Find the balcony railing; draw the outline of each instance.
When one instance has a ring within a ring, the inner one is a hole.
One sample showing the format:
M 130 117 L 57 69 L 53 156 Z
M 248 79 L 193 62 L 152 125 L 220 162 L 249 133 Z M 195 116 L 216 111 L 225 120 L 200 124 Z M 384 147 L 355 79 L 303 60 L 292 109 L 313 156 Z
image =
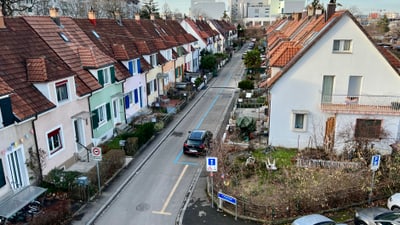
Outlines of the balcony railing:
M 322 95 L 321 104 L 321 109 L 323 112 L 336 113 L 362 114 L 399 115 L 400 115 L 400 96 L 364 95 L 357 96 L 337 95 L 328 96 L 326 95 Z

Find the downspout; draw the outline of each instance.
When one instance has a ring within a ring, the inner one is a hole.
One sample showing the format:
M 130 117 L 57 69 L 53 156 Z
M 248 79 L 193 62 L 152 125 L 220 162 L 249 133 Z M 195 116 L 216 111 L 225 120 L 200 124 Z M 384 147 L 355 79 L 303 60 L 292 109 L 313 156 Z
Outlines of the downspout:
M 38 183 L 41 184 L 43 180 L 43 175 L 42 164 L 39 149 L 38 143 L 36 130 L 35 126 L 35 122 L 38 118 L 38 114 L 36 112 L 35 117 L 36 118 L 32 120 L 32 125 L 34 140 L 35 142 L 36 154 L 38 165 L 39 176 L 38 179 Z

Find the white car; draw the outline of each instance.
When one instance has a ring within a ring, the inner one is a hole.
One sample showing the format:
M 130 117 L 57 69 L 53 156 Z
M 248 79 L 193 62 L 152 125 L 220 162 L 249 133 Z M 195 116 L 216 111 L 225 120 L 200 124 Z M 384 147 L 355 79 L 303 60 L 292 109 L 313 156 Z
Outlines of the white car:
M 341 224 L 337 223 L 331 219 L 323 215 L 317 214 L 312 214 L 308 215 L 300 217 L 293 221 L 291 225 L 347 225 L 345 224 Z
M 391 210 L 393 210 L 400 211 L 400 193 L 396 193 L 394 194 L 390 197 L 389 198 L 387 203 L 387 207 Z

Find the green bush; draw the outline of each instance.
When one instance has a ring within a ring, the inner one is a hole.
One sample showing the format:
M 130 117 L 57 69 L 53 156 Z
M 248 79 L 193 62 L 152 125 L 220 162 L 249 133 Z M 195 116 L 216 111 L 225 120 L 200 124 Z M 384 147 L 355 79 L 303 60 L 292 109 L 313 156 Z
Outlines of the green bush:
M 138 138 L 138 142 L 139 146 L 140 146 L 144 145 L 147 141 L 151 139 L 151 137 L 155 134 L 155 130 L 154 123 L 150 122 L 149 123 L 141 124 L 142 125 L 137 125 L 136 129 L 133 135 L 133 136 Z
M 240 81 L 238 85 L 239 88 L 243 90 L 250 90 L 254 89 L 254 85 L 253 81 L 246 79 L 241 81 Z

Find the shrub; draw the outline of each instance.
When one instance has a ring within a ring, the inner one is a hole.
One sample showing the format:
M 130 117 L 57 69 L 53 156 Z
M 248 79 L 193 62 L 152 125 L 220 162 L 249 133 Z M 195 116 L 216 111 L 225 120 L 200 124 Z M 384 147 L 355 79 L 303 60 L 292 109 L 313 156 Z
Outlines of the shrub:
M 254 89 L 254 86 L 253 81 L 246 79 L 241 81 L 240 81 L 238 85 L 239 88 L 243 90 L 249 90 Z
M 154 123 L 150 122 L 148 123 L 142 124 L 137 126 L 133 136 L 138 138 L 138 142 L 139 146 L 140 146 L 144 145 L 147 141 L 151 139 L 155 132 Z

